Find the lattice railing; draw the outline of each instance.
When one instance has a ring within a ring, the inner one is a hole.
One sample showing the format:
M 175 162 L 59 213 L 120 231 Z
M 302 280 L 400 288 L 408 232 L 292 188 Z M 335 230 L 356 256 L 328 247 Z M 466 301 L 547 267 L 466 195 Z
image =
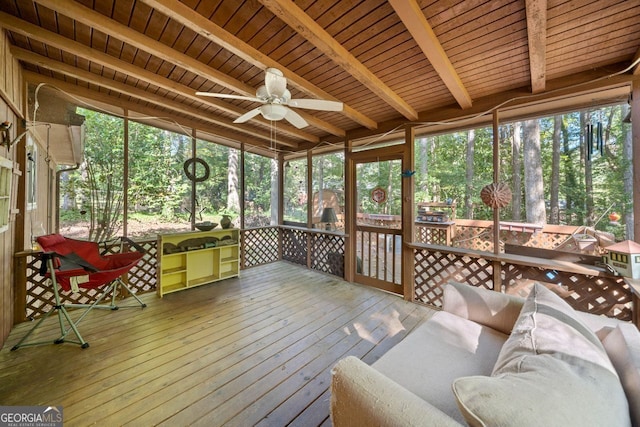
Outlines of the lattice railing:
M 442 287 L 447 281 L 453 280 L 492 289 L 494 284 L 494 274 L 500 274 L 505 293 L 523 294 L 533 281 L 542 282 L 561 295 L 567 302 L 578 310 L 617 318 L 625 321 L 633 318 L 632 293 L 622 278 L 613 276 L 593 276 L 509 263 L 489 254 L 468 253 L 463 250 L 428 249 L 430 248 L 414 248 L 415 295 L 416 301 L 435 306 L 442 306 Z M 283 259 L 320 271 L 344 277 L 345 236 L 313 230 L 285 227 L 267 227 L 242 230 L 242 269 L 279 260 L 280 252 Z M 51 307 L 53 296 L 49 286 L 38 272 L 40 261 L 30 252 L 16 255 L 18 269 L 22 269 L 23 273 L 16 272 L 18 286 L 25 284 L 25 307 L 18 307 L 17 321 L 38 317 Z M 137 294 L 156 291 L 157 240 L 137 241 L 147 251 L 140 263 L 129 272 L 127 279 L 130 286 Z M 74 303 L 86 303 L 94 300 L 97 292 L 93 290 L 82 290 L 78 293 L 62 293 L 63 302 Z M 559 234 L 555 238 L 550 232 L 546 242 L 561 242 L 565 235 Z M 106 249 L 111 253 L 120 251 L 119 245 L 114 244 Z
M 632 291 L 620 276 L 597 276 L 504 262 L 495 257 L 485 258 L 478 254 L 467 254 L 454 251 L 450 252 L 421 248 L 414 249 L 415 299 L 420 302 L 438 307 L 442 306 L 442 286 L 450 280 L 490 289 L 494 289 L 494 269 L 498 268 L 503 287 L 502 291 L 512 294 L 526 295 L 533 282 L 543 283 L 561 296 L 576 310 L 615 318 L 629 322 L 633 317 Z
M 25 297 L 24 306 L 17 306 L 16 310 L 20 312 L 15 318 L 19 321 L 36 318 L 49 311 L 53 304 L 54 298 L 49 281 L 39 274 L 40 261 L 37 253 L 25 253 L 23 262 L 17 264 L 25 265 L 23 280 L 16 280 L 25 284 Z M 136 241 L 146 252 L 140 262 L 134 267 L 129 272 L 124 278 L 130 288 L 138 295 L 147 292 L 156 292 L 156 263 L 157 242 L 154 240 Z M 100 293 L 100 289 L 80 289 L 78 293 L 62 292 L 60 295 L 63 303 L 69 303 L 84 304 L 92 302 Z M 122 246 L 118 243 L 115 243 L 100 247 L 107 253 L 119 253 Z M 20 278 L 20 273 L 15 275 Z M 127 295 L 119 295 L 120 298 Z
M 317 270 L 335 275 L 340 277 L 344 277 L 344 255 L 345 241 L 344 236 L 331 234 L 317 233 L 311 234 L 311 268 Z
M 289 228 L 282 228 L 281 232 L 282 238 L 282 259 L 298 264 L 307 266 L 307 255 L 309 251 L 309 239 L 308 232 L 303 229 Z
M 242 230 L 242 268 L 247 268 L 274 262 L 279 260 L 279 227 L 265 227 L 263 228 L 255 228 Z
M 428 244 L 439 245 L 450 245 L 449 236 L 447 230 L 442 228 L 433 228 L 421 226 L 417 226 L 415 229 L 415 238 L 417 242 Z
M 242 260 L 241 269 L 278 261 L 282 252 L 283 259 L 320 271 L 344 277 L 344 258 L 345 238 L 341 235 L 311 230 L 271 226 L 260 228 L 242 230 L 241 254 Z M 15 321 L 20 322 L 38 317 L 49 311 L 53 303 L 53 293 L 47 280 L 39 274 L 40 262 L 35 252 L 25 252 L 16 255 L 16 280 L 18 287 L 23 286 L 24 302 L 20 296 L 17 302 Z M 147 251 L 141 261 L 131 269 L 125 279 L 136 294 L 156 291 L 157 240 L 135 241 Z M 61 293 L 62 302 L 83 304 L 93 302 L 100 291 L 81 289 L 78 293 Z M 106 254 L 120 252 L 121 248 L 119 242 L 106 245 L 102 244 L 100 249 Z M 125 244 L 124 251 L 129 250 Z
M 461 248 L 472 250 L 492 252 L 493 250 L 493 238 L 491 229 L 486 227 L 472 226 L 463 226 L 456 224 L 456 232 L 452 242 L 452 247 Z
M 414 251 L 415 295 L 416 300 L 431 305 L 442 307 L 442 286 L 449 281 L 454 281 L 492 289 L 493 285 L 493 270 L 491 262 L 480 258 L 474 258 L 469 256 L 423 249 Z
M 529 287 L 535 282 L 544 284 L 559 295 L 575 309 L 581 311 L 615 318 L 629 322 L 632 318 L 632 297 L 631 290 L 622 277 L 618 276 L 591 276 L 541 268 L 505 263 L 502 268 L 503 278 L 503 284 L 506 288 L 506 292 L 512 294 L 527 295 Z
M 567 242 L 576 227 L 572 226 L 560 227 L 562 226 L 553 226 L 553 229 L 559 229 L 566 228 L 566 231 L 544 231 L 530 232 L 510 230 L 501 230 L 499 236 L 501 244 L 508 244 L 547 249 L 555 249 Z M 493 252 L 494 248 L 493 241 L 493 225 L 487 221 L 482 221 L 482 225 L 468 225 L 459 220 L 456 222 L 456 230 L 451 246 L 457 248 L 489 252 Z M 423 239 L 417 239 L 417 241 L 429 244 L 444 244 L 442 243 L 430 242 Z
M 345 239 L 343 235 L 331 233 L 326 233 L 317 230 L 289 227 L 281 227 L 282 243 L 282 259 L 298 264 L 307 266 L 308 268 L 344 277 L 344 267 Z

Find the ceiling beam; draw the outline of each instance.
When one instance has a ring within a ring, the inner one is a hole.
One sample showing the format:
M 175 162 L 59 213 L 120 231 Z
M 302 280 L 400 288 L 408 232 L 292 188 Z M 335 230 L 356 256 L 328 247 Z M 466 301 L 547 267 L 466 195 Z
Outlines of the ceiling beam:
M 389 2 L 429 61 L 444 83 L 463 110 L 472 106 L 472 100 L 469 94 L 444 50 L 432 28 L 421 9 L 416 0 L 389 0 Z
M 201 123 L 196 120 L 182 117 L 169 117 L 168 112 L 151 107 L 145 106 L 103 93 L 98 92 L 53 78 L 29 71 L 24 71 L 23 73 L 26 80 L 34 84 L 44 83 L 60 90 L 64 92 L 68 95 L 72 95 L 80 104 L 83 98 L 90 101 L 94 100 L 98 103 L 115 106 L 120 109 L 124 109 L 139 113 L 147 117 L 153 117 L 158 121 L 169 123 L 173 126 L 177 123 L 183 127 L 198 129 L 216 135 L 234 142 L 241 141 L 261 147 L 268 148 L 270 143 L 266 143 L 261 140 L 247 140 L 247 137 L 237 132 L 217 128 Z M 92 109 L 99 108 L 88 102 L 82 107 Z M 110 114 L 122 115 L 113 111 L 106 111 Z M 147 123 L 153 123 L 153 120 L 146 120 Z M 164 128 L 167 126 L 159 126 Z
M 264 69 L 269 67 L 276 68 L 282 71 L 289 82 L 303 92 L 315 98 L 336 101 L 340 100 L 289 70 L 284 66 L 251 46 L 184 4 L 173 0 L 140 0 L 144 3 L 195 32 L 254 66 Z M 378 126 L 375 121 L 344 103 L 343 114 L 357 123 L 370 129 L 374 129 Z
M 203 63 L 156 40 L 138 32 L 72 0 L 34 0 L 39 4 L 124 42 L 161 59 L 232 90 L 244 96 L 255 96 L 255 88 L 230 77 L 226 74 L 212 68 Z M 344 136 L 344 130 L 305 113 L 304 118 L 310 124 L 335 135 Z
M 165 97 L 119 82 L 99 76 L 89 71 L 83 70 L 15 46 L 11 46 L 11 53 L 16 59 L 92 84 L 147 102 L 170 109 L 178 113 L 188 115 L 198 119 L 254 137 L 265 140 L 268 144 L 271 140 L 270 132 L 235 125 L 225 120 L 219 120 L 199 109 L 174 101 L 170 100 Z M 299 144 L 288 142 L 283 142 L 284 145 L 296 148 Z
M 267 9 L 292 28 L 302 37 L 321 51 L 330 59 L 350 74 L 371 91 L 409 120 L 418 120 L 418 113 L 405 101 L 375 75 L 327 32 L 292 1 L 288 0 L 259 0 Z
M 93 49 L 87 46 L 41 28 L 37 26 L 8 14 L 0 11 L 0 18 L 3 28 L 61 50 L 150 84 L 183 96 L 189 99 L 221 110 L 237 116 L 244 115 L 244 111 L 232 104 L 214 99 L 204 99 L 195 95 L 193 90 L 172 80 L 158 76 L 154 73 L 143 69 L 134 65 Z M 280 125 L 278 128 L 280 132 L 314 143 L 320 142 L 318 137 L 288 125 Z M 270 129 L 271 123 L 261 117 L 256 122 Z
M 453 130 L 466 128 L 469 123 L 476 128 L 491 124 L 493 109 L 499 108 L 501 117 L 512 117 L 511 111 L 519 111 L 518 119 L 522 120 L 536 116 L 551 116 L 558 113 L 564 113 L 584 108 L 593 108 L 600 105 L 609 105 L 626 101 L 633 84 L 640 84 L 640 77 L 629 74 L 611 74 L 611 69 L 618 69 L 630 66 L 628 62 L 589 70 L 547 81 L 547 91 L 539 94 L 531 94 L 529 86 L 517 88 L 475 99 L 473 107 L 467 110 L 461 110 L 458 105 L 454 104 L 420 112 L 419 124 L 412 124 L 396 119 L 380 123 L 377 132 L 361 128 L 348 131 L 347 139 L 355 139 L 377 137 L 383 133 L 387 135 L 395 132 L 399 135 L 403 135 L 403 127 L 407 125 Z M 549 109 L 550 104 L 563 104 L 561 109 Z M 609 96 L 612 91 L 617 92 L 614 97 Z M 472 120 L 475 116 L 479 121 Z
M 209 67 L 185 54 L 181 53 L 158 41 L 138 32 L 72 0 L 34 0 L 39 4 L 112 37 L 136 47 L 163 60 L 176 65 L 197 75 L 202 76 L 218 84 L 229 88 L 245 96 L 255 96 L 255 89 L 250 86 L 232 78 L 227 75 Z
M 546 86 L 546 64 L 547 4 L 547 0 L 525 0 L 529 54 L 532 93 L 539 93 L 544 91 Z

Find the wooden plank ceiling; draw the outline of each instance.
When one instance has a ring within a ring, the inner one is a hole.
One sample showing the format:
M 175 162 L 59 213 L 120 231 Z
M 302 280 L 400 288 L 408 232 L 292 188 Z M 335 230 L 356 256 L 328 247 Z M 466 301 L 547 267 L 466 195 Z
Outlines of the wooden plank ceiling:
M 295 0 L 21 0 L 3 0 L 0 24 L 9 34 L 13 55 L 22 62 L 30 82 L 49 84 L 92 105 L 110 105 L 115 113 L 159 118 L 166 123 L 197 129 L 199 137 L 262 147 L 276 147 L 290 153 L 330 143 L 342 143 L 347 135 L 362 135 L 390 130 L 407 122 L 450 119 L 473 114 L 480 108 L 490 108 L 513 96 L 556 93 L 568 86 L 565 95 L 583 90 L 573 85 L 628 68 L 622 75 L 627 83 L 639 69 L 632 66 L 640 48 L 640 0 Z M 296 109 L 310 125 L 299 130 L 285 121 L 270 122 L 259 115 L 245 124 L 233 124 L 234 119 L 260 105 L 251 101 L 196 96 L 196 90 L 251 96 L 263 82 L 267 66 L 283 71 L 293 98 L 328 99 L 345 103 L 342 113 Z

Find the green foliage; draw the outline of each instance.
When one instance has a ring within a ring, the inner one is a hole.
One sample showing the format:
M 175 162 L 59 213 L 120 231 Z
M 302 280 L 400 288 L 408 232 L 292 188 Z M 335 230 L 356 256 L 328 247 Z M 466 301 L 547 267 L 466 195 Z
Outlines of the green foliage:
M 585 185 L 585 123 L 581 123 L 581 111 L 562 115 L 561 149 L 559 174 L 560 184 L 559 197 L 562 223 L 583 226 L 589 214 L 596 220 L 610 210 L 624 212 L 629 209 L 632 195 L 625 193 L 623 185 L 625 175 L 629 170 L 632 161 L 624 156 L 623 145 L 629 130 L 629 124 L 622 123 L 623 113 L 621 104 L 582 112 L 586 121 L 594 124 L 601 123 L 605 142 L 604 153 L 594 152 L 591 157 L 593 192 L 587 193 Z M 466 186 L 465 171 L 465 156 L 467 145 L 467 131 L 446 134 L 417 139 L 415 143 L 416 162 L 415 189 L 416 202 L 438 200 L 453 199 L 460 203 L 463 199 Z M 492 128 L 475 129 L 474 174 L 473 181 L 470 185 L 472 189 L 475 219 L 490 219 L 493 211 L 485 207 L 479 197 L 480 190 L 485 185 L 493 181 Z M 540 136 L 544 183 L 545 199 L 550 200 L 552 165 L 553 117 L 540 118 Z M 513 125 L 508 123 L 500 126 L 500 180 L 511 183 L 514 172 L 512 168 L 512 151 Z M 609 226 L 605 216 L 598 228 L 608 229 L 618 236 L 624 227 Z M 511 205 L 501 210 L 501 219 L 511 220 Z M 593 212 L 589 213 L 587 202 L 590 197 L 593 201 Z
M 189 198 L 191 185 L 183 170 L 183 162 L 191 157 L 191 142 L 189 137 L 166 131 L 139 123 L 131 122 L 129 132 L 129 197 L 130 213 L 140 212 L 156 214 L 167 220 L 175 219 L 182 213 L 185 200 Z
M 625 156 L 624 145 L 629 133 L 629 125 L 622 122 L 623 106 L 618 105 L 563 115 L 560 141 L 559 190 L 562 223 L 580 226 L 591 220 L 600 229 L 610 231 L 620 238 L 625 227 L 609 224 L 606 215 L 609 211 L 628 212 L 632 195 L 624 191 L 624 180 L 630 170 L 631 160 Z M 85 162 L 76 172 L 63 174 L 61 182 L 62 202 L 60 216 L 63 221 L 86 220 L 89 224 L 89 235 L 96 240 L 113 236 L 119 232 L 123 217 L 124 155 L 124 138 L 123 119 L 83 109 L 86 120 Z M 191 137 L 166 131 L 130 121 L 129 134 L 129 217 L 139 215 L 174 221 L 187 221 L 191 213 L 191 183 L 183 171 L 184 161 L 192 157 Z M 493 136 L 491 127 L 474 129 L 473 179 L 466 183 L 468 131 L 424 137 L 415 141 L 415 186 L 416 202 L 451 199 L 458 202 L 458 216 L 468 191 L 474 208 L 470 218 L 490 220 L 493 211 L 482 204 L 479 195 L 482 187 L 493 181 Z M 338 206 L 344 207 L 344 154 L 338 153 L 313 156 L 312 188 L 307 190 L 307 157 L 285 162 L 283 199 L 285 220 L 306 223 L 308 198 L 330 189 L 337 197 Z M 230 147 L 197 140 L 196 155 L 206 162 L 210 170 L 209 179 L 196 184 L 197 218 L 217 220 L 221 214 L 230 210 L 235 217 L 240 213 L 229 204 L 230 188 Z M 401 173 L 399 161 L 378 161 L 357 165 L 358 212 L 399 215 L 401 211 Z M 248 226 L 268 224 L 271 216 L 273 167 L 274 159 L 245 152 L 245 220 Z M 550 200 L 554 127 L 554 117 L 539 118 L 545 199 Z M 605 142 L 604 153 L 593 153 L 591 163 L 592 191 L 587 192 L 585 140 L 586 122 L 601 123 Z M 500 181 L 513 182 L 512 158 L 513 123 L 501 124 L 499 137 Z M 378 185 L 387 191 L 387 203 L 374 203 L 370 192 Z M 511 205 L 501 210 L 501 219 L 511 220 Z M 320 215 L 321 207 L 316 200 L 314 216 Z M 196 176 L 205 172 L 198 168 Z
M 307 158 L 287 161 L 285 164 L 284 173 L 284 193 L 283 197 L 284 207 L 284 220 L 307 224 Z
M 63 218 L 82 218 L 88 220 L 88 239 L 97 241 L 108 239 L 118 234 L 122 220 L 123 176 L 121 167 L 124 150 L 124 137 L 122 120 L 89 110 L 82 110 L 81 114 L 85 115 L 86 119 L 85 160 L 78 170 L 70 173 L 62 179 L 61 192 L 69 200 L 66 212 L 63 208 L 61 212 Z

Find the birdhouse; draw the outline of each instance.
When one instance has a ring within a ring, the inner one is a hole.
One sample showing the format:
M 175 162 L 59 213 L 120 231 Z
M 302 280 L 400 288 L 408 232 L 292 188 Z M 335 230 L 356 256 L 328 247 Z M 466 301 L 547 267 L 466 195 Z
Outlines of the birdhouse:
M 603 257 L 606 264 L 615 270 L 615 272 L 623 276 L 638 279 L 640 278 L 640 244 L 630 240 L 627 240 L 607 247 L 608 253 Z

